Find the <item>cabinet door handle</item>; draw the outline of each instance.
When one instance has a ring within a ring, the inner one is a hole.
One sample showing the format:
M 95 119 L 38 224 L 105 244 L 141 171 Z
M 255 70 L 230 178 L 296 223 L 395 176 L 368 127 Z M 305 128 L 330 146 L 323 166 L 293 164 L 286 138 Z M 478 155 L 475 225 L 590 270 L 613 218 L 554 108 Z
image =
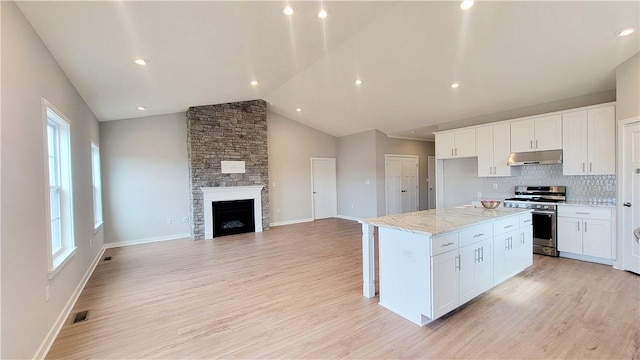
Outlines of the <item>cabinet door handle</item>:
M 474 252 L 474 261 L 475 263 L 479 263 L 480 261 L 479 249 L 475 249 Z
M 535 142 L 536 146 L 535 144 L 536 150 L 538 147 L 538 141 L 536 138 Z
M 493 170 L 493 174 L 496 175 L 496 168 L 494 165 Z
M 446 244 L 442 244 L 441 247 L 445 247 L 455 244 L 452 242 L 450 242 Z
M 490 170 L 490 174 L 492 174 L 492 167 L 489 167 Z
M 533 149 L 533 140 L 530 140 L 530 149 Z
M 514 226 L 512 225 L 508 225 L 503 228 L 505 229 L 510 228 Z
M 591 213 L 587 212 L 575 212 L 575 214 L 585 215 L 589 215 Z
M 455 148 L 455 154 L 457 157 L 457 148 Z
M 592 168 L 592 162 L 590 162 L 589 165 L 589 172 L 591 173 L 593 171 Z
M 480 237 L 486 235 L 484 233 L 480 233 L 473 236 L 473 238 L 475 238 Z
M 586 163 L 582 162 L 582 171 L 584 174 L 585 170 L 585 164 Z
M 525 244 L 525 234 L 523 233 L 521 233 L 521 244 Z
M 580 222 L 581 224 L 580 220 L 577 224 L 578 226 L 577 227 L 577 231 L 580 232 Z
M 584 232 L 587 232 L 587 223 L 585 220 L 584 225 Z
M 452 147 L 451 152 L 452 157 L 454 154 L 454 150 Z
M 483 263 L 484 259 L 484 247 L 481 247 L 480 250 L 480 259 Z
M 455 267 L 459 272 L 461 269 L 461 262 L 460 255 L 459 255 L 455 257 L 455 261 L 456 263 Z
M 509 250 L 509 238 L 505 238 L 505 250 Z

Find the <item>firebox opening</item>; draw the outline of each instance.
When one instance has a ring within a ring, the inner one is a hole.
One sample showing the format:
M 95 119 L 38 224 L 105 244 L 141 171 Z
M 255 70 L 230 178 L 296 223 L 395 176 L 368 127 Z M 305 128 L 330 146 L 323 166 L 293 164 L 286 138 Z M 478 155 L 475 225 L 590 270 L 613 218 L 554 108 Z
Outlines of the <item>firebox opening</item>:
M 237 234 L 255 231 L 254 199 L 247 199 L 245 200 L 221 201 L 216 201 L 212 203 L 213 221 L 213 238 L 228 235 Z

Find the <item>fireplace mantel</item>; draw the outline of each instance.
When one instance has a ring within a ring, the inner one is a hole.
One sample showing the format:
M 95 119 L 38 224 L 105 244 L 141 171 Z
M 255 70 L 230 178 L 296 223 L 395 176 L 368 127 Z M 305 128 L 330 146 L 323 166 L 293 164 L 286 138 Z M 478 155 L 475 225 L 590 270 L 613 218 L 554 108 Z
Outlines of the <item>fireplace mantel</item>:
M 204 197 L 203 205 L 204 209 L 205 231 L 205 239 L 211 239 L 213 236 L 213 217 L 212 202 L 223 201 L 253 199 L 254 203 L 255 232 L 262 232 L 263 228 L 262 223 L 262 214 L 261 191 L 265 185 L 258 185 L 256 186 L 243 186 L 221 187 L 201 187 Z

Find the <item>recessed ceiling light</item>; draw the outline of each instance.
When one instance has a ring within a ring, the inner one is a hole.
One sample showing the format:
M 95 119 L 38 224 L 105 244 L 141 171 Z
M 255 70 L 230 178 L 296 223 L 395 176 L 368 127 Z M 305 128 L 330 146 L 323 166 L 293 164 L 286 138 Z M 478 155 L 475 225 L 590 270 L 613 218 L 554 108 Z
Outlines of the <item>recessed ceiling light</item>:
M 138 58 L 134 60 L 135 63 L 139 65 L 147 65 L 149 62 L 149 60 L 144 58 Z
M 255 86 L 259 85 L 258 84 L 258 81 L 254 81 L 256 80 L 252 81 L 251 80 L 250 85 Z
M 355 85 L 360 85 L 362 84 L 362 80 L 358 79 L 356 80 L 355 81 Z
M 138 105 L 137 110 L 143 111 L 147 109 L 147 107 L 145 106 L 139 106 Z
M 460 8 L 464 10 L 470 9 L 473 6 L 474 2 L 473 0 L 465 0 L 460 4 Z
M 322 9 L 318 12 L 318 16 L 320 19 L 324 19 L 327 18 L 328 14 L 328 11 L 324 9 Z
M 411 131 L 411 134 L 415 134 L 415 131 Z
M 461 85 L 458 83 L 453 83 L 449 86 L 452 88 L 454 88 L 454 89 L 459 87 Z
M 297 112 L 301 112 L 302 111 L 301 108 L 296 108 L 296 109 Z
M 283 12 L 284 14 L 289 16 L 293 14 L 294 12 L 294 8 L 291 6 L 286 6 L 283 10 Z
M 630 35 L 635 32 L 636 29 L 632 27 L 625 27 L 615 32 L 615 35 L 619 37 L 624 37 Z

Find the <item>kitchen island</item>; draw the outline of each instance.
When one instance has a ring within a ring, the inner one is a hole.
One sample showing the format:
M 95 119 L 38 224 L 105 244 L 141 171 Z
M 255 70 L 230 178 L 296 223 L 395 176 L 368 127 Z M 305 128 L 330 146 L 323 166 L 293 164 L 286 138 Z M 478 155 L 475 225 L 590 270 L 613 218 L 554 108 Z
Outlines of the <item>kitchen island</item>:
M 532 264 L 532 223 L 530 209 L 499 208 L 489 209 L 462 206 L 444 209 L 421 211 L 361 220 L 363 232 L 363 292 L 366 297 L 375 297 L 375 267 L 374 228 L 378 228 L 379 249 L 380 305 L 419 325 L 424 325 L 438 318 L 525 269 Z

